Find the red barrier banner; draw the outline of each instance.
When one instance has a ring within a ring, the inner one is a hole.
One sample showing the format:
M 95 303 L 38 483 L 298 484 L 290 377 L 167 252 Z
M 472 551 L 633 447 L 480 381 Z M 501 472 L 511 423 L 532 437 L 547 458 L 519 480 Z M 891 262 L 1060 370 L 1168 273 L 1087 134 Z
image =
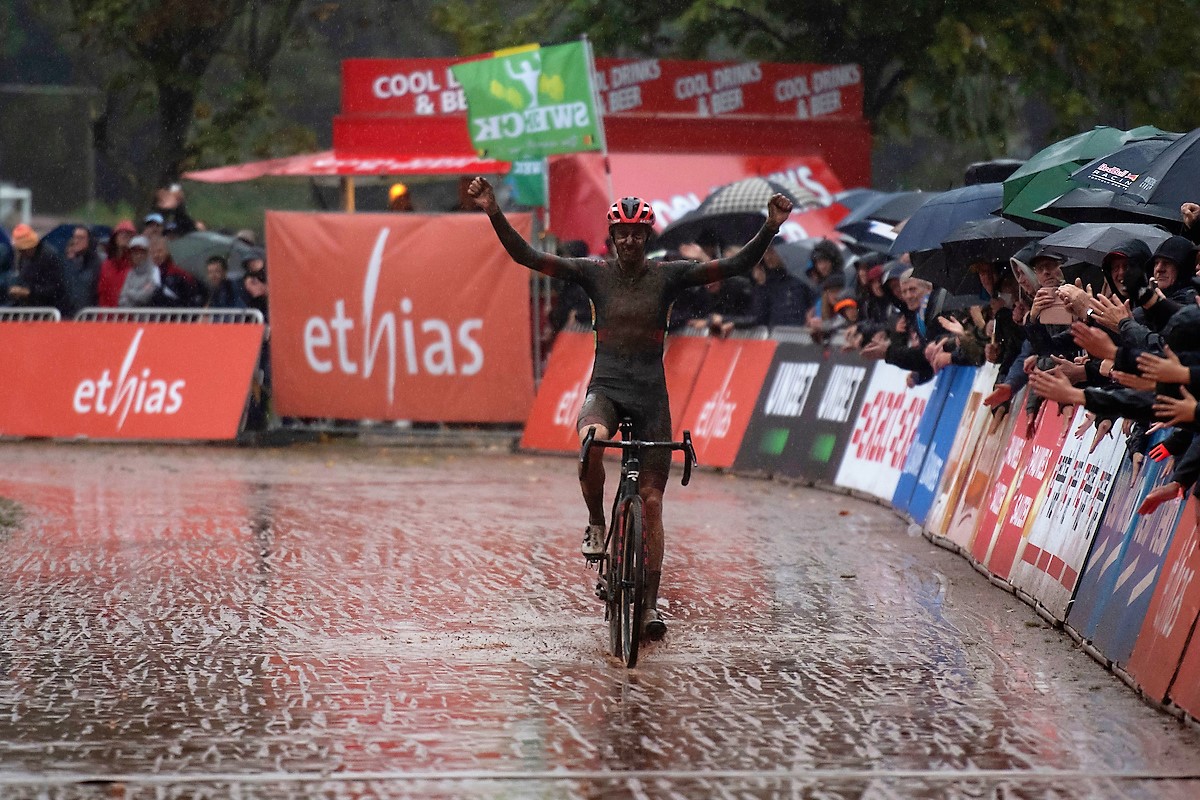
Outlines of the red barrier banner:
M 107 439 L 228 439 L 235 438 L 263 337 L 262 324 L 147 324 L 104 322 L 8 322 L 0 324 L 0 434 L 9 436 L 84 437 Z
M 677 441 L 682 435 L 682 421 L 712 340 L 708 337 L 675 336 L 668 337 L 666 351 L 664 355 L 664 368 L 670 404 L 670 411 L 673 428 L 673 434 Z
M 1147 695 L 1160 702 L 1169 694 L 1194 715 L 1200 716 L 1200 658 L 1194 652 L 1197 648 L 1193 633 L 1200 611 L 1200 582 L 1195 580 L 1200 563 L 1200 506 L 1194 498 L 1189 499 L 1173 538 L 1158 582 L 1127 669 Z M 1190 639 L 1193 643 L 1185 659 L 1184 653 Z M 1179 667 L 1182 660 L 1185 668 Z
M 872 372 L 851 437 L 839 468 L 835 482 L 839 486 L 858 490 L 890 501 L 896 489 L 918 427 L 934 388 L 934 381 L 910 389 L 906 383 L 908 372 L 891 365 L 878 363 Z
M 980 517 L 972 546 L 972 558 L 977 562 L 986 564 L 991 555 L 992 549 L 998 537 L 1001 522 L 1005 517 L 1018 477 L 1018 470 L 1024 462 L 1029 441 L 1026 437 L 1027 418 L 1023 393 L 1012 401 L 1018 410 L 998 470 L 990 486 L 990 491 Z
M 712 340 L 685 411 L 679 423 L 679 430 L 690 430 L 699 464 L 712 467 L 730 467 L 734 462 L 744 434 L 755 408 L 759 393 L 769 371 L 777 343 L 772 340 Z
M 577 428 L 578 413 L 585 398 L 591 376 L 595 346 L 593 334 L 563 331 L 555 338 L 544 375 L 525 425 L 520 444 L 520 448 L 564 452 L 576 452 L 580 449 Z
M 272 263 L 272 350 L 276 412 L 285 416 L 456 422 L 519 422 L 525 420 L 533 399 L 528 271 L 512 262 L 499 244 L 486 214 L 327 214 L 267 212 L 267 241 Z M 529 236 L 531 217 L 513 214 L 509 219 L 522 235 Z
M 1008 580 L 1015 560 L 1020 556 L 1034 521 L 1042 506 L 1049 488 L 1050 479 L 1065 441 L 1072 417 L 1060 413 L 1058 404 L 1046 401 L 1039 410 L 1036 428 L 1015 476 L 1009 502 L 1003 515 L 999 517 L 1000 526 L 985 564 L 991 573 Z

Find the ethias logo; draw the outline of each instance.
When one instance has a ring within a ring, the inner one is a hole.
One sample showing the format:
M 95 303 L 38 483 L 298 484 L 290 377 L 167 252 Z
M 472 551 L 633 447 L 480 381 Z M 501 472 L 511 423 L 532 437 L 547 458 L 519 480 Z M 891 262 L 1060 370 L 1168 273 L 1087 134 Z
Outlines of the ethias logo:
M 74 391 L 73 408 L 78 415 L 99 414 L 112 417 L 119 414 L 116 430 L 121 430 L 129 413 L 173 415 L 181 409 L 186 382 L 181 379 L 169 381 L 154 377 L 148 367 L 137 370 L 134 365 L 144 330 L 139 328 L 131 342 L 115 380 L 108 369 L 103 370 L 97 380 L 85 379 L 79 383 Z

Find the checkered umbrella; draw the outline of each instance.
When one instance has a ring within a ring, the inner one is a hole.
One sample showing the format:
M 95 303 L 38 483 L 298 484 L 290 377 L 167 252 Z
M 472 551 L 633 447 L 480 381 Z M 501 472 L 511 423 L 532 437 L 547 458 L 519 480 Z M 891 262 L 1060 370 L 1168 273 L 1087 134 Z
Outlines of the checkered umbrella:
M 657 239 L 656 246 L 670 248 L 694 241 L 704 232 L 710 232 L 725 245 L 740 245 L 752 238 L 761 226 L 765 217 L 768 199 L 776 193 L 782 193 L 794 203 L 794 211 L 802 211 L 823 205 L 814 193 L 794 183 L 755 177 L 750 177 L 728 184 L 713 191 L 698 207 L 664 229 Z

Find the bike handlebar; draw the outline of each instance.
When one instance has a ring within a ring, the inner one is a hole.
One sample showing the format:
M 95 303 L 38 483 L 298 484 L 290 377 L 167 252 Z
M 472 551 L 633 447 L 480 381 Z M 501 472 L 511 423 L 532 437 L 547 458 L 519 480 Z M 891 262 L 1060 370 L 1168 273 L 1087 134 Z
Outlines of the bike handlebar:
M 594 428 L 587 433 L 582 443 L 579 468 L 580 477 L 582 481 L 587 459 L 591 448 L 595 446 L 625 450 L 666 449 L 673 451 L 682 451 L 684 455 L 684 468 L 681 485 L 686 486 L 690 481 L 692 468 L 698 465 L 691 437 L 690 431 L 684 431 L 683 440 L 679 442 L 631 441 L 596 439 Z

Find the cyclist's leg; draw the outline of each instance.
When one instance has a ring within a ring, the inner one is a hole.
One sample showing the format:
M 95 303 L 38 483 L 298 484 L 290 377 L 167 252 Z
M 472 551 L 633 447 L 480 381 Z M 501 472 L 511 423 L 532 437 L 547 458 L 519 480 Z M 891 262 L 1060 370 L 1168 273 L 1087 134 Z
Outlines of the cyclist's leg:
M 581 443 L 590 430 L 594 430 L 596 439 L 609 439 L 617 427 L 618 421 L 617 412 L 611 400 L 603 394 L 596 392 L 589 392 L 582 405 L 578 420 L 578 432 Z M 599 525 L 603 527 L 605 523 L 604 504 L 604 493 L 605 473 L 602 448 L 595 448 L 590 451 L 581 482 L 581 489 L 589 515 L 589 525 Z
M 639 490 L 643 503 L 646 578 L 644 592 L 644 618 L 647 636 L 657 640 L 665 634 L 665 625 L 657 615 L 657 601 L 661 577 L 665 535 L 662 518 L 663 494 L 668 480 L 671 462 L 671 452 L 664 449 L 657 449 L 644 453 Z M 671 437 L 669 406 L 664 395 L 661 402 L 649 410 L 649 419 L 644 430 L 645 439 L 655 441 L 669 441 Z

